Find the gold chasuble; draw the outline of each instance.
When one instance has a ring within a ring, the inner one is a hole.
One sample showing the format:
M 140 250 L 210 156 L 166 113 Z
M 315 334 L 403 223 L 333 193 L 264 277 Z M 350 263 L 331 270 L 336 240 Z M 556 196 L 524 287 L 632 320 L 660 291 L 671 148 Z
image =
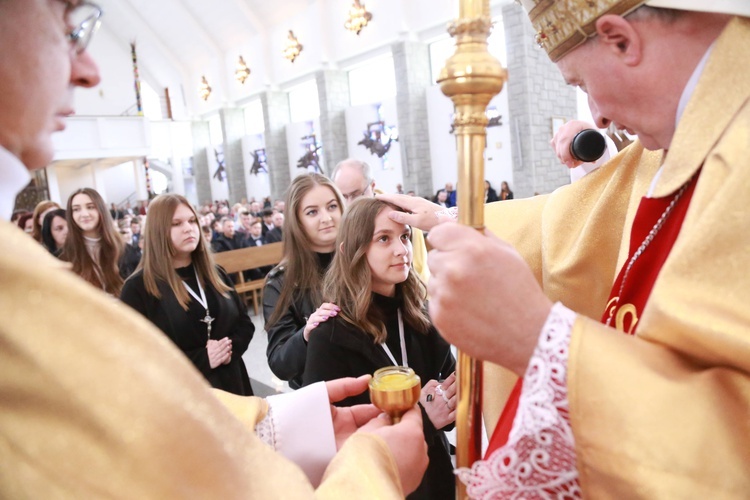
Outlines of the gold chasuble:
M 663 158 L 661 152 L 647 152 L 637 141 L 597 171 L 546 196 L 489 204 L 485 210 L 488 229 L 512 243 L 526 260 L 550 299 L 560 302 L 579 313 L 573 332 L 568 369 L 569 401 L 581 487 L 587 498 L 746 498 L 750 489 L 750 276 L 750 202 L 750 66 L 750 18 L 734 18 L 716 42 L 693 95 L 679 123 L 652 197 L 669 199 L 694 178 L 694 187 L 677 238 L 655 277 L 653 288 L 638 319 L 634 336 L 619 333 L 600 322 L 616 280 L 628 263 L 634 215 Z M 515 378 L 499 367 L 487 366 L 485 382 L 485 418 L 491 432 Z M 623 320 L 623 330 L 634 325 Z
M 0 220 L 0 463 L 0 498 L 236 499 L 316 498 L 403 498 L 397 468 L 383 440 L 370 434 L 353 435 L 330 464 L 319 488 L 315 492 L 302 470 L 256 438 L 252 428 L 267 412 L 263 399 L 221 394 L 222 404 L 199 373 L 165 335 L 135 311 L 88 285 L 15 226 Z

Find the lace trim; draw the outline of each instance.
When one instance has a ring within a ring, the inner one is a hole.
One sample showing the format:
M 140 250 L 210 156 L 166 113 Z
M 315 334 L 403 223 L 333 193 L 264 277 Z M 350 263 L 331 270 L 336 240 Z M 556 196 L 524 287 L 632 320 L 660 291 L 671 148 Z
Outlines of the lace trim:
M 435 216 L 437 217 L 440 222 L 442 216 L 448 217 L 454 220 L 458 219 L 458 207 L 451 207 L 435 212 Z
M 274 416 L 273 408 L 270 404 L 268 411 L 264 419 L 257 423 L 255 427 L 255 433 L 263 442 L 275 450 L 278 450 L 276 435 L 276 426 Z
M 519 402 L 519 406 L 507 444 L 493 452 L 489 459 L 476 462 L 471 469 L 463 468 L 456 472 L 462 482 L 467 485 L 467 492 L 471 498 L 484 499 L 498 498 L 509 499 L 569 499 L 582 497 L 578 481 L 573 435 L 569 420 L 569 409 L 566 374 L 572 328 L 576 314 L 557 302 L 553 308 L 541 332 L 537 346 L 527 369 Z

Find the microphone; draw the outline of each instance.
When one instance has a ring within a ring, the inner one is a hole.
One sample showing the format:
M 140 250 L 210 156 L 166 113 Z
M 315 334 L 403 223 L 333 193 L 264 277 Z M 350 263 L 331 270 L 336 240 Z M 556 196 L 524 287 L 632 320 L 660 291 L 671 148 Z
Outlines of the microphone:
M 573 157 L 580 161 L 587 163 L 596 161 L 603 155 L 606 148 L 606 143 L 602 134 L 596 130 L 592 129 L 587 129 L 577 133 L 570 145 L 570 152 Z

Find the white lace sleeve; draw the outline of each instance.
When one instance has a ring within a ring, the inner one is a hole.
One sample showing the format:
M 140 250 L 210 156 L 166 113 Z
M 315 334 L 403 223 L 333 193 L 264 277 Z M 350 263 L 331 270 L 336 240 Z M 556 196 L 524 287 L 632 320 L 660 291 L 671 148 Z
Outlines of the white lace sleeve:
M 269 406 L 268 411 L 264 419 L 257 423 L 255 427 L 255 433 L 262 441 L 271 447 L 276 451 L 277 447 L 275 436 L 275 429 L 273 415 L 273 407 Z
M 454 220 L 454 221 L 458 219 L 458 207 L 449 207 L 451 208 L 446 208 L 437 212 L 435 212 L 435 216 L 442 222 L 444 217 L 450 220 Z
M 569 410 L 566 372 L 572 328 L 576 314 L 557 302 L 546 321 L 525 375 L 518 408 L 507 444 L 493 452 L 487 460 L 478 461 L 469 469 L 459 469 L 457 473 L 462 482 L 467 485 L 467 492 L 471 498 L 484 499 L 530 499 L 581 498 L 581 492 L 579 487 L 573 436 L 569 421 Z

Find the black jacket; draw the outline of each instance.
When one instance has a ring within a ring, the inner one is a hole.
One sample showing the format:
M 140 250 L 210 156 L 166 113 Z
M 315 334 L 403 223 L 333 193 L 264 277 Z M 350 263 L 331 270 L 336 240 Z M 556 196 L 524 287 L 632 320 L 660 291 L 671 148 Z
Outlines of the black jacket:
M 282 242 L 282 227 L 273 227 L 275 228 L 270 230 L 265 234 L 265 239 L 266 243 Z
M 123 279 L 127 279 L 137 268 L 142 257 L 142 251 L 137 245 L 131 244 L 125 244 L 123 248 L 123 252 L 120 258 L 119 265 L 119 269 L 120 275 Z
M 301 388 L 307 350 L 307 344 L 304 339 L 303 332 L 309 316 L 316 311 L 320 304 L 314 304 L 309 292 L 302 290 L 296 290 L 289 306 L 283 316 L 271 326 L 268 322 L 276 308 L 285 279 L 285 265 L 279 265 L 269 272 L 263 292 L 263 306 L 264 318 L 266 322 L 265 327 L 268 337 L 267 355 L 269 367 L 274 374 L 281 379 L 289 382 L 289 386 L 294 389 Z M 329 254 L 318 254 L 321 273 L 325 271 L 332 259 L 333 253 Z
M 170 287 L 164 283 L 159 283 L 159 289 L 162 296 L 159 300 L 147 292 L 144 283 L 142 269 L 125 282 L 120 299 L 139 312 L 166 334 L 204 376 L 213 387 L 241 395 L 253 395 L 249 377 L 242 356 L 246 351 L 253 336 L 255 327 L 248 315 L 246 305 L 232 288 L 227 299 L 211 287 L 204 288 L 210 312 L 215 319 L 212 325 L 211 336 L 214 341 L 228 336 L 232 341 L 232 358 L 230 363 L 211 369 L 206 348 L 207 337 L 205 324 L 200 321 L 205 315 L 205 309 L 192 296 L 186 312 L 182 309 Z M 194 268 L 192 265 L 177 270 L 178 274 L 197 292 Z M 220 275 L 223 281 L 231 286 L 231 279 L 220 269 Z
M 345 377 L 357 377 L 393 364 L 381 345 L 375 343 L 372 337 L 339 317 L 335 317 L 323 323 L 310 333 L 303 379 L 303 385 Z M 422 385 L 432 379 L 439 380 L 445 378 L 455 370 L 455 361 L 448 345 L 432 327 L 426 334 L 419 333 L 404 322 L 404 328 L 408 365 L 420 376 Z M 424 431 L 430 462 L 422 482 L 417 490 L 408 497 L 412 499 L 453 499 L 455 494 L 454 489 L 455 482 L 448 444 L 443 431 L 450 428 L 436 430 L 423 410 Z M 373 294 L 373 304 L 376 314 L 384 320 L 388 336 L 385 342 L 398 362 L 402 364 L 397 315 L 402 300 Z M 369 394 L 365 392 L 336 404 L 342 406 L 370 403 Z M 444 404 L 441 398 L 432 404 Z
M 221 233 L 212 241 L 212 247 L 214 251 L 218 253 L 228 251 L 244 248 L 245 247 L 244 238 L 241 233 L 235 233 L 232 239 L 228 238 Z

